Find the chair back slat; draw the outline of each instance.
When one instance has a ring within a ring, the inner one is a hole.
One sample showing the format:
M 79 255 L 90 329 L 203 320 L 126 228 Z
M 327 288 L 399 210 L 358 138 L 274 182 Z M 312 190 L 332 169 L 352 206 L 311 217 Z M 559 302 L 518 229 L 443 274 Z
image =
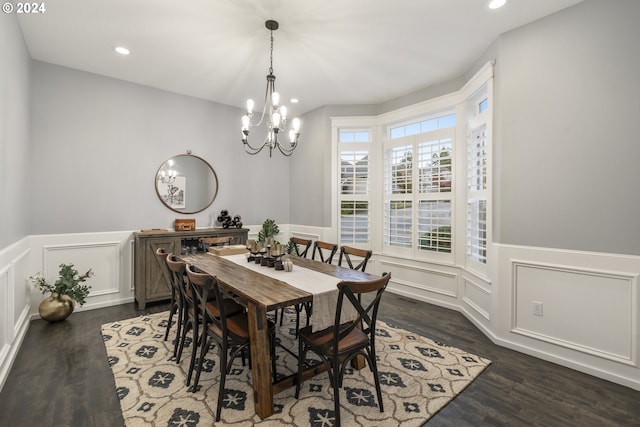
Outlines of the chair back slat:
M 188 291 L 185 279 L 186 271 L 186 263 L 181 261 L 172 253 L 166 255 L 165 262 L 171 275 L 171 282 L 180 296 L 188 302 L 192 302 L 192 299 Z
M 309 250 L 312 244 L 312 240 L 308 239 L 304 239 L 296 237 L 290 237 L 290 241 L 294 248 L 296 255 L 301 257 L 306 258 Z
M 372 255 L 372 251 L 346 246 L 340 246 L 340 252 L 338 262 L 338 266 L 342 266 L 345 261 L 347 265 L 350 269 L 361 271 L 364 272 L 366 268 L 368 262 Z M 356 260 L 352 260 L 351 256 L 357 257 L 361 261 L 357 264 L 355 264 Z
M 312 256 L 312 260 L 316 260 L 316 254 L 318 254 L 319 260 L 324 263 L 331 264 L 334 257 L 338 249 L 338 245 L 336 244 L 320 241 L 315 241 Z

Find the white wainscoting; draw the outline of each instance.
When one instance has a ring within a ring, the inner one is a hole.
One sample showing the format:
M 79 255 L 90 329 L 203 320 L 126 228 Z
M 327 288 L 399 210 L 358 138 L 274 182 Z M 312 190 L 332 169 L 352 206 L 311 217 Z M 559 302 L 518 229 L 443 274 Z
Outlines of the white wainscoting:
M 640 342 L 638 277 L 640 273 L 640 257 L 622 255 L 503 245 L 498 245 L 498 292 L 490 336 L 498 344 L 621 384 L 640 390 L 640 368 L 639 364 Z M 542 313 L 534 314 L 535 303 L 542 303 Z
M 455 272 L 448 271 L 440 267 L 417 265 L 413 263 L 402 262 L 398 259 L 394 260 L 387 257 L 380 257 L 379 263 L 380 269 L 391 273 L 394 288 L 403 289 L 407 292 L 427 292 L 453 298 L 457 298 L 458 294 L 458 274 Z
M 513 322 L 512 331 L 516 333 L 618 362 L 637 366 L 634 351 L 636 346 L 637 325 L 634 321 L 634 297 L 637 285 L 635 275 L 623 272 L 598 271 L 589 269 L 578 269 L 567 266 L 540 264 L 512 260 L 513 278 Z M 543 309 L 535 315 L 534 303 Z
M 27 280 L 30 263 L 31 252 L 28 243 L 28 238 L 25 238 L 6 248 L 0 249 L 0 389 L 2 388 L 29 326 L 29 284 Z
M 462 278 L 463 283 L 462 288 L 462 303 L 466 304 L 467 307 L 472 310 L 480 316 L 486 321 L 491 321 L 492 317 L 491 313 L 492 311 L 492 295 L 491 282 L 487 280 L 471 274 L 465 271 Z
M 640 273 L 640 257 L 504 245 L 495 245 L 494 264 L 489 265 L 490 277 L 482 277 L 459 266 L 416 261 L 375 253 L 368 271 L 377 275 L 389 270 L 393 275 L 388 291 L 460 311 L 497 344 L 640 390 L 639 343 L 639 306 L 638 277 Z M 30 236 L 7 248 L 0 249 L 0 386 L 4 381 L 29 326 L 29 318 L 37 316 L 38 303 L 44 296 L 35 292 L 27 277 L 41 270 L 47 277 L 55 276 L 60 263 L 74 263 L 79 270 L 92 268 L 96 275 L 90 279 L 92 290 L 85 305 L 75 310 L 87 310 L 134 301 L 132 231 Z M 283 242 L 291 235 L 335 242 L 335 230 L 316 227 L 281 225 L 280 230 Z M 532 301 L 543 302 L 543 316 L 533 316 Z M 261 225 L 250 226 L 249 238 L 256 238 Z
M 93 269 L 94 275 L 85 283 L 91 286 L 91 290 L 84 306 L 80 307 L 76 305 L 76 311 L 89 310 L 133 301 L 134 297 L 133 282 L 133 239 L 131 230 L 123 232 L 69 234 L 65 235 L 45 235 L 31 236 L 30 240 L 34 254 L 41 254 L 39 262 L 34 267 L 35 271 L 41 271 L 46 278 L 55 280 L 58 274 L 60 263 L 71 264 L 82 274 L 89 269 Z M 37 305 L 45 296 L 41 295 L 32 303 L 32 314 L 37 313 Z

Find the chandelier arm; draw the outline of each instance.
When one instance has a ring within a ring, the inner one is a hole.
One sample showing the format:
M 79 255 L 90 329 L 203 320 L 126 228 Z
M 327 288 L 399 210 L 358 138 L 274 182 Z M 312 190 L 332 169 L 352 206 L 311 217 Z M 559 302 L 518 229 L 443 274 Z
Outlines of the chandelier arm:
M 245 151 L 250 154 L 256 154 L 258 153 L 268 145 L 268 136 L 265 140 L 260 147 L 256 148 L 251 145 L 248 140 L 248 136 L 246 136 L 244 141 Z M 246 150 L 248 146 L 249 150 Z
M 255 148 L 248 143 L 248 141 L 243 144 L 245 148 L 245 152 L 251 155 L 254 155 L 259 153 L 264 149 L 267 144 L 264 144 L 258 148 Z
M 282 154 L 288 157 L 292 155 L 295 148 L 295 144 L 292 148 L 288 149 L 285 148 L 281 145 L 283 144 L 278 143 L 277 146 L 277 147 Z

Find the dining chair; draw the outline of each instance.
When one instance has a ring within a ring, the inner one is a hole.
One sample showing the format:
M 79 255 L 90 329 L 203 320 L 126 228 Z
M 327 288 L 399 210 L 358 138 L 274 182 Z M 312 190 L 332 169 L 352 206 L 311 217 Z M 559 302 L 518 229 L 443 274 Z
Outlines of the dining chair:
M 193 305 L 193 299 L 190 291 L 187 286 L 185 278 L 186 272 L 186 263 L 182 262 L 173 254 L 169 254 L 164 258 L 171 275 L 171 283 L 175 285 L 181 298 L 182 306 L 182 310 L 180 314 L 179 325 L 176 338 L 176 342 L 174 346 L 174 355 L 179 364 L 185 344 L 187 334 L 190 329 L 194 329 L 194 322 L 190 315 L 191 308 Z M 194 337 L 197 337 L 197 324 L 194 331 Z M 196 342 L 195 339 L 191 341 Z
M 299 330 L 299 347 L 298 370 L 295 397 L 299 398 L 303 369 L 306 353 L 311 351 L 319 356 L 328 373 L 333 392 L 335 416 L 335 426 L 340 426 L 340 414 L 339 391 L 342 387 L 346 366 L 351 360 L 360 355 L 364 356 L 373 374 L 380 412 L 384 412 L 379 378 L 377 368 L 375 341 L 375 331 L 377 315 L 381 297 L 390 279 L 390 273 L 384 273 L 382 277 L 369 281 L 341 281 L 337 286 L 339 291 L 334 325 L 321 331 L 312 331 L 311 325 Z M 357 310 L 357 318 L 352 321 L 342 321 L 342 307 L 346 297 L 346 304 L 350 304 Z M 371 302 L 365 307 L 355 295 L 376 293 Z
M 338 264 L 340 266 L 342 266 L 344 261 L 350 269 L 356 270 L 364 272 L 366 268 L 368 262 L 372 255 L 372 251 L 368 250 L 360 249 L 348 246 L 341 246 L 339 255 Z M 351 256 L 357 257 L 357 261 L 355 258 L 352 262 Z M 357 264 L 355 264 L 358 260 L 361 261 Z
M 227 299 L 223 297 L 220 287 L 215 277 L 208 274 L 196 272 L 191 265 L 187 265 L 187 273 L 193 292 L 198 303 L 203 329 L 199 345 L 200 353 L 193 385 L 191 391 L 197 391 L 204 358 L 208 350 L 210 339 L 216 342 L 219 349 L 220 357 L 219 365 L 220 369 L 219 388 L 215 421 L 219 421 L 224 397 L 226 376 L 230 371 L 235 358 L 249 348 L 250 342 L 248 328 L 248 315 L 244 312 L 232 315 L 228 314 L 224 303 Z M 274 382 L 276 377 L 275 356 L 275 323 L 268 321 L 268 329 L 270 337 L 271 366 Z M 209 297 L 210 292 L 216 297 L 210 301 Z
M 233 237 L 231 236 L 225 236 L 221 237 L 210 237 L 200 238 L 199 241 L 200 245 L 203 252 L 208 252 L 210 246 L 222 246 L 231 244 Z
M 306 258 L 309 250 L 312 244 L 312 239 L 306 239 L 295 237 L 290 237 L 290 243 L 293 247 L 296 255 L 302 257 Z
M 326 263 L 331 264 L 334 257 L 338 249 L 338 245 L 321 241 L 315 241 L 312 256 L 312 260 L 316 260 L 316 255 L 317 253 L 320 261 Z
M 188 281 L 186 270 L 186 263 L 180 260 L 174 254 L 169 254 L 166 261 L 169 268 L 172 273 L 172 279 L 176 283 L 181 295 L 183 305 L 182 328 L 179 340 L 179 345 L 177 345 L 176 362 L 179 363 L 186 343 L 186 338 L 189 331 L 192 331 L 192 358 L 193 360 L 200 334 L 199 327 L 202 322 L 199 316 L 197 301 L 194 297 Z M 243 307 L 231 300 L 225 300 L 228 315 L 235 314 L 244 311 Z M 209 298 L 215 298 L 214 293 Z M 189 375 L 192 369 L 190 368 Z
M 183 310 L 184 306 L 180 291 L 175 282 L 172 274 L 167 263 L 167 256 L 169 255 L 164 248 L 158 248 L 155 253 L 161 276 L 165 276 L 171 287 L 171 297 L 169 313 L 164 340 L 167 341 L 170 330 L 173 324 L 173 316 L 177 314 L 177 325 L 176 338 L 174 346 L 174 351 L 173 355 L 176 356 L 177 345 L 181 334 Z

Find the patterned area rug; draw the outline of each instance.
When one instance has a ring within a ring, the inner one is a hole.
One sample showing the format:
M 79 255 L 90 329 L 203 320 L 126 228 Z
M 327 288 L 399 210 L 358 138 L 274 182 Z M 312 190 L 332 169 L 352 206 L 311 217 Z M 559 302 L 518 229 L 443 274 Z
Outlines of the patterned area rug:
M 420 426 L 466 388 L 491 362 L 470 353 L 392 326 L 378 320 L 376 342 L 379 373 L 383 395 L 384 413 L 379 412 L 372 374 L 369 368 L 348 371 L 340 396 L 342 424 L 346 426 Z M 214 425 L 219 373 L 217 348 L 210 349 L 204 363 L 200 381 L 201 389 L 196 393 L 187 392 L 185 384 L 191 352 L 191 343 L 185 348 L 181 362 L 177 365 L 172 355 L 176 327 L 172 327 L 169 340 L 163 341 L 168 314 L 164 312 L 102 325 L 102 335 L 114 377 L 124 419 L 127 426 L 176 426 L 189 427 Z M 251 372 L 238 357 L 227 380 L 220 425 L 247 426 L 332 426 L 334 413 L 331 389 L 327 372 L 304 382 L 298 400 L 294 396 L 294 387 L 275 396 L 275 414 L 262 421 L 254 414 L 253 393 L 251 386 Z M 297 342 L 294 338 L 295 311 L 288 308 L 283 326 L 276 333 L 281 345 L 297 351 Z M 277 375 L 287 375 L 297 370 L 297 359 L 279 346 L 277 352 Z

